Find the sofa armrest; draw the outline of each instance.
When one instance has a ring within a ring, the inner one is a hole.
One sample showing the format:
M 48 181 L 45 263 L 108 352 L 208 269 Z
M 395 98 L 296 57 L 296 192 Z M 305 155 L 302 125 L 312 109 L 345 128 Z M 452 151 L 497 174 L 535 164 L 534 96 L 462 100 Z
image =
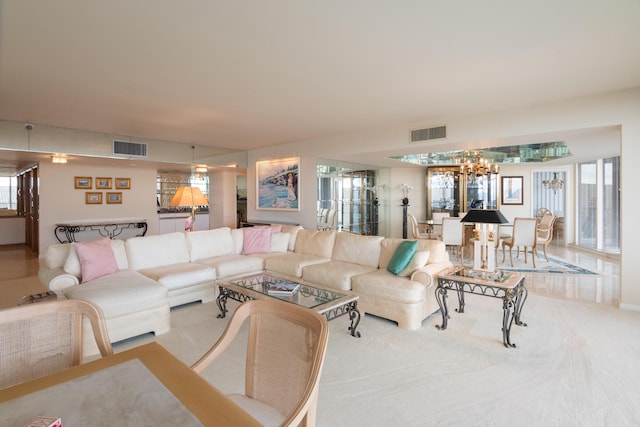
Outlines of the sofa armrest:
M 79 284 L 79 279 L 75 276 L 66 272 L 61 268 L 50 268 L 44 267 L 39 270 L 38 275 L 40 281 L 45 287 L 59 295 L 63 295 L 64 291 L 69 288 Z
M 441 271 L 452 266 L 452 264 L 449 260 L 444 262 L 427 264 L 427 265 L 413 272 L 410 279 L 424 284 L 428 287 L 431 287 L 434 282 L 433 278 Z

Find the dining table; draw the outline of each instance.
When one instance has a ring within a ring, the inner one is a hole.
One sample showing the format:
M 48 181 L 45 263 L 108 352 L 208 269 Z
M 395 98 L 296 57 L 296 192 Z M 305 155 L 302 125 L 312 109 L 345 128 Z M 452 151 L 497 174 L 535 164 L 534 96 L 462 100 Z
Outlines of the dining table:
M 233 402 L 228 397 L 155 341 L 144 345 L 56 372 L 52 374 L 0 390 L 0 426 L 11 426 L 22 427 L 38 416 L 60 418 L 64 427 L 85 426 L 159 426 L 163 425 L 180 426 L 260 426 L 258 422 Z

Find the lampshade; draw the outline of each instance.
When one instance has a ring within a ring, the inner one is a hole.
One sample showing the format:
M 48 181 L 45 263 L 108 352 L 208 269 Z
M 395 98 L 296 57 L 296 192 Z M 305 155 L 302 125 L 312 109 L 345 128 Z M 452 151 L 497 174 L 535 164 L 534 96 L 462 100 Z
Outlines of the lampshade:
M 179 207 L 177 206 L 185 207 L 208 206 L 208 201 L 206 197 L 202 194 L 199 188 L 187 186 L 179 187 L 175 194 L 169 203 L 169 206 L 174 207 Z
M 500 224 L 504 224 L 508 223 L 508 221 L 499 210 L 483 209 L 471 209 L 461 220 L 461 222 L 472 223 Z

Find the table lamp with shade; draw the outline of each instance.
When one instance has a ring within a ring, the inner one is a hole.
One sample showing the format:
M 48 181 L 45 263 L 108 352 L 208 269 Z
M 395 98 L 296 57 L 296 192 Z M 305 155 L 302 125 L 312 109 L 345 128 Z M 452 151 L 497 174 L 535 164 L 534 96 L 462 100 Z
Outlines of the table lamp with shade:
M 190 186 L 180 186 L 168 204 L 172 207 L 191 207 L 192 211 L 184 231 L 194 231 L 195 216 L 196 210 L 198 206 L 208 206 L 208 202 L 207 197 L 203 195 L 199 188 Z
M 474 258 L 474 270 L 483 270 L 491 272 L 495 271 L 496 267 L 495 256 L 495 250 L 488 251 L 488 242 L 493 243 L 495 238 L 499 238 L 496 234 L 496 230 L 494 230 L 494 224 L 507 224 L 508 220 L 504 216 L 499 210 L 485 209 L 471 209 L 460 221 L 464 223 L 475 223 Z

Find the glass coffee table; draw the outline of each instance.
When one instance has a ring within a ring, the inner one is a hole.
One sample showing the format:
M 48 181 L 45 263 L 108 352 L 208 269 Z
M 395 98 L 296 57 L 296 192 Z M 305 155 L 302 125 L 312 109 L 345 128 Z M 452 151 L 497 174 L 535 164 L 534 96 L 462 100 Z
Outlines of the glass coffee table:
M 323 315 L 328 321 L 347 314 L 351 322 L 348 329 L 353 337 L 361 337 L 360 331 L 356 331 L 359 324 L 361 316 L 357 306 L 358 295 L 343 291 L 338 292 L 317 286 L 299 283 L 270 274 L 258 274 L 232 279 L 219 283 L 219 294 L 216 300 L 220 313 L 217 318 L 225 318 L 227 312 L 226 303 L 228 299 L 243 302 L 254 299 L 274 298 L 311 309 Z M 291 294 L 271 292 L 272 288 L 285 286 L 294 287 L 299 284 L 296 291 Z
M 511 342 L 510 335 L 511 327 L 513 323 L 519 326 L 527 326 L 520 318 L 523 306 L 528 295 L 525 285 L 525 275 L 520 273 L 501 271 L 491 272 L 475 270 L 463 265 L 456 265 L 438 274 L 435 294 L 442 316 L 442 324 L 435 327 L 440 330 L 447 329 L 449 315 L 446 298 L 448 290 L 456 292 L 458 299 L 458 313 L 464 313 L 465 301 L 464 294 L 467 293 L 503 299 L 503 320 L 502 329 L 504 346 L 510 348 L 517 347 Z

